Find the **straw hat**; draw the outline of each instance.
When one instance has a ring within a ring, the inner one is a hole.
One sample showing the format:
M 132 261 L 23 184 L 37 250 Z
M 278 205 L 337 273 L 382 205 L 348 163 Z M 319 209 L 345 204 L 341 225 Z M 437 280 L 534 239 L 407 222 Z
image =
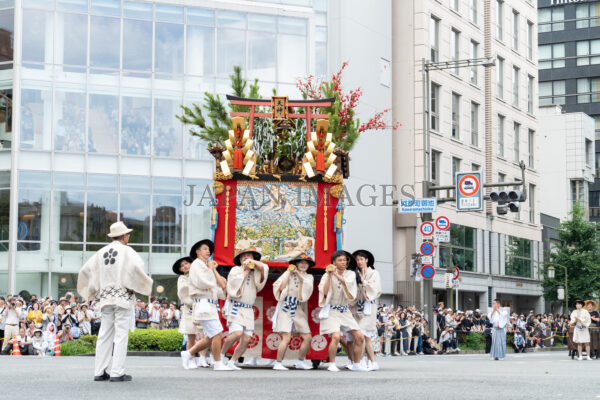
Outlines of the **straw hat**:
M 240 267 L 241 263 L 240 259 L 243 254 L 245 254 L 249 253 L 253 255 L 254 260 L 259 261 L 261 260 L 262 256 L 256 249 L 257 248 L 253 247 L 243 250 L 235 256 L 234 260 L 234 264 Z
M 305 261 L 309 264 L 309 268 L 314 266 L 315 264 L 314 260 L 309 256 L 308 255 L 303 253 L 304 254 L 301 254 L 297 257 L 289 261 L 290 264 L 298 265 L 296 264 L 301 261 Z
M 587 308 L 588 304 L 593 304 L 593 311 L 597 311 L 598 309 L 598 304 L 593 300 L 586 300 L 584 306 L 584 308 Z
M 209 248 L 211 256 L 214 252 L 214 248 L 215 248 L 214 242 L 209 239 L 204 239 L 195 243 L 192 247 L 190 251 L 190 255 L 189 255 L 194 261 L 197 257 L 196 251 L 203 245 L 207 245 Z
M 175 262 L 172 267 L 173 272 L 178 275 L 182 275 L 184 274 L 180 271 L 181 263 L 181 262 L 186 261 L 190 263 L 190 265 L 193 261 L 192 258 L 188 257 L 182 257 Z
M 367 260 L 367 266 L 373 268 L 374 270 L 374 262 L 375 260 L 373 255 L 370 251 L 362 249 L 361 250 L 357 250 L 351 254 L 356 258 L 358 255 L 363 256 L 368 259 Z
M 117 221 L 119 222 L 113 223 L 110 227 L 110 232 L 107 236 L 112 237 L 110 238 L 118 237 L 131 232 L 133 230 L 128 228 L 127 228 L 123 222 L 121 221 Z
M 337 258 L 342 256 L 346 256 L 347 260 L 347 269 L 354 271 L 355 271 L 357 267 L 356 265 L 356 261 L 353 255 L 346 251 L 342 250 L 337 250 L 339 251 L 334 252 L 331 257 L 331 263 L 335 263 L 334 262 Z

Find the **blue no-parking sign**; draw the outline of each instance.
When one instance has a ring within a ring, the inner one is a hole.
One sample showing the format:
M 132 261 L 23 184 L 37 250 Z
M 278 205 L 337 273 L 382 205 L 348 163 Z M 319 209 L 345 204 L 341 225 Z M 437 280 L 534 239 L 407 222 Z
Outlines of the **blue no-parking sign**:
M 423 279 L 432 279 L 435 275 L 435 270 L 432 265 L 423 265 L 420 272 Z
M 429 256 L 433 255 L 435 248 L 434 244 L 431 242 L 425 241 L 427 242 L 423 242 L 420 247 L 420 253 L 425 256 Z

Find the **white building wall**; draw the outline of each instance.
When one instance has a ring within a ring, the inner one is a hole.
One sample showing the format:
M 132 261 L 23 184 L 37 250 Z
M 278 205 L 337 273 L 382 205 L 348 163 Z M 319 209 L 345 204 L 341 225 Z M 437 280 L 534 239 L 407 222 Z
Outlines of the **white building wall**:
M 587 154 L 593 151 L 595 132 L 594 119 L 584 113 L 562 113 L 561 107 L 552 105 L 540 107 L 540 129 L 543 133 L 540 137 L 540 169 L 545 172 L 540 176 L 540 185 L 539 192 L 540 198 L 548 200 L 542 203 L 541 209 L 543 213 L 563 220 L 567 218 L 572 206 L 571 180 L 580 180 L 589 184 L 593 182 L 594 167 L 593 162 L 593 154 Z M 587 204 L 587 196 L 583 201 Z M 589 145 L 586 149 L 586 140 Z
M 391 0 L 368 2 L 357 0 L 333 0 L 329 2 L 330 56 L 330 72 L 337 72 L 343 62 L 348 62 L 348 67 L 343 71 L 342 80 L 344 91 L 360 87 L 363 92 L 357 116 L 363 123 L 376 113 L 391 108 Z M 392 183 L 391 153 L 392 135 L 397 134 L 390 129 L 384 131 L 373 131 L 362 133 L 350 154 L 350 178 L 344 182 L 351 197 L 352 205 L 346 202 L 345 216 L 347 223 L 344 228 L 344 249 L 352 252 L 358 249 L 368 249 L 373 252 L 376 260 L 376 267 L 382 276 L 383 293 L 393 294 L 392 233 L 394 208 L 391 195 L 393 188 L 389 187 Z M 358 192 L 361 185 L 363 189 L 358 197 Z M 384 188 L 390 196 L 383 195 Z

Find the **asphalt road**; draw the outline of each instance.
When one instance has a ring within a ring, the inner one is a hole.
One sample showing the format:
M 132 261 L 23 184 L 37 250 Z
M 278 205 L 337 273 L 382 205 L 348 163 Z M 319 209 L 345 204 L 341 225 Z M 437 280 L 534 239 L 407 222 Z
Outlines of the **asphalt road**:
M 381 371 L 364 373 L 346 371 L 335 373 L 324 370 L 290 371 L 275 371 L 263 368 L 253 368 L 237 372 L 215 372 L 206 369 L 182 370 L 179 358 L 167 357 L 128 357 L 126 371 L 134 377 L 132 383 L 93 382 L 93 357 L 40 358 L 0 356 L 0 400 L 29 398 L 58 399 L 99 399 L 108 400 L 131 399 L 376 399 L 511 399 L 575 399 L 579 400 L 600 398 L 600 385 L 598 381 L 600 361 L 572 361 L 565 352 L 509 354 L 506 360 L 493 362 L 485 355 L 456 355 L 379 358 Z M 338 358 L 339 367 L 346 360 Z

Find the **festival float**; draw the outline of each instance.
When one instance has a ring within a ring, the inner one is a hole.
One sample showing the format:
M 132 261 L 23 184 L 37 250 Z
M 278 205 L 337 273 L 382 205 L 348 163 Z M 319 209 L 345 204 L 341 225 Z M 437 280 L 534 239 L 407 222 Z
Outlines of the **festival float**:
M 253 337 L 244 356 L 275 359 L 281 337 L 272 330 L 272 318 L 277 305 L 271 285 L 289 266 L 288 261 L 304 253 L 313 258 L 317 265 L 308 271 L 315 275 L 314 291 L 308 302 L 309 325 L 313 336 L 307 358 L 318 364 L 319 360 L 326 360 L 329 338 L 319 334 L 318 283 L 334 252 L 343 247 L 344 210 L 343 183 L 349 176 L 349 149 L 360 132 L 369 129 L 382 129 L 386 126 L 381 119 L 386 110 L 376 115 L 366 124 L 361 125 L 352 118 L 355 106 L 361 93 L 359 88 L 347 95 L 341 95 L 340 78 L 344 65 L 329 83 L 320 83 L 316 87 L 312 77 L 297 84 L 305 99 L 293 100 L 281 95 L 266 99 L 227 95 L 230 112 L 225 116 L 225 109 L 216 96 L 207 93 L 207 103 L 212 104 L 213 126 L 206 125 L 199 106 L 194 110 L 184 107 L 184 115 L 178 117 L 182 122 L 199 126 L 206 134 L 193 133 L 209 142 L 208 150 L 215 160 L 214 185 L 215 203 L 212 210 L 211 233 L 215 245 L 214 259 L 220 266 L 220 272 L 225 276 L 234 264 L 234 257 L 242 250 L 253 248 L 262 254 L 262 261 L 269 265 L 269 280 L 263 290 L 259 292 L 254 306 L 255 328 Z M 285 359 L 297 359 L 302 340 L 301 336 L 292 336 Z M 234 93 L 242 94 L 246 83 L 241 78 L 240 69 L 231 76 Z M 219 112 L 225 128 L 217 126 L 215 116 Z M 256 81 L 250 87 L 250 95 L 258 91 Z M 352 142 L 347 141 L 349 123 L 351 127 Z M 324 92 L 334 96 L 322 98 Z M 222 319 L 223 326 L 227 331 L 226 320 Z

